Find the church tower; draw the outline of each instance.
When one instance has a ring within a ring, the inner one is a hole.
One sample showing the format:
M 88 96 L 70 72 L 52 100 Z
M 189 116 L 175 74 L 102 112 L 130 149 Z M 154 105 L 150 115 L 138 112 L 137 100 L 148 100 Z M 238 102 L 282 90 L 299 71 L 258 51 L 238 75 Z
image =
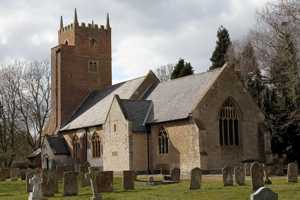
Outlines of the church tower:
M 52 91 L 52 111 L 46 134 L 52 134 L 68 122 L 74 112 L 91 91 L 97 89 L 102 89 L 111 85 L 112 84 L 111 49 L 111 29 L 109 21 L 109 15 L 107 15 L 106 26 L 99 26 L 93 22 L 91 24 L 79 23 L 76 9 L 75 8 L 74 18 L 74 22 L 64 27 L 62 16 L 60 20 L 60 28 L 58 32 L 58 46 L 51 49 Z

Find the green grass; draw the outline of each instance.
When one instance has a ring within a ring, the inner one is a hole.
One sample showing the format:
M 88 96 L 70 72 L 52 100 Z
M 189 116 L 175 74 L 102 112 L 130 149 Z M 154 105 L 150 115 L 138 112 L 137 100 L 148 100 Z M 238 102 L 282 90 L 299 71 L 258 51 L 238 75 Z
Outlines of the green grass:
M 120 178 L 116 178 L 114 181 L 114 187 L 115 191 L 111 193 L 107 193 L 103 194 L 104 200 L 181 200 L 185 199 L 196 200 L 245 200 L 249 199 L 251 189 L 249 180 L 247 180 L 246 186 L 223 187 L 222 182 L 220 177 L 210 176 L 204 176 L 201 190 L 191 191 L 189 189 L 189 181 L 183 181 L 178 184 L 165 185 L 149 186 L 142 182 L 136 182 L 136 189 L 133 191 L 123 191 Z M 294 184 L 289 184 L 284 177 L 281 178 L 277 177 L 272 179 L 273 184 L 268 186 L 274 191 L 278 193 L 280 200 L 300 200 L 300 183 Z M 25 192 L 25 181 L 17 181 L 15 182 L 8 181 L 4 182 L 0 182 L 0 200 L 24 200 L 28 199 L 28 195 Z M 62 189 L 60 186 L 60 193 L 55 195 L 56 196 L 48 199 L 51 200 L 88 200 L 91 195 L 90 187 L 80 188 L 80 195 L 73 197 L 62 197 Z

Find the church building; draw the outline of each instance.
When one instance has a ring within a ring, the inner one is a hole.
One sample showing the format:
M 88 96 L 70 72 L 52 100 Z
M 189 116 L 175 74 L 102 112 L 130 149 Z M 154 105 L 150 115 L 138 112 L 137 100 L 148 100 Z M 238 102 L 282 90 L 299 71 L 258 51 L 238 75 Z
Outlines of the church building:
M 162 170 L 167 172 L 174 168 L 180 168 L 183 174 L 196 167 L 209 171 L 218 170 L 227 165 L 237 165 L 243 162 L 256 160 L 263 162 L 270 162 L 271 156 L 270 134 L 264 124 L 264 116 L 243 85 L 233 67 L 226 64 L 221 68 L 168 81 L 161 82 L 151 70 L 144 76 L 112 85 L 111 27 L 108 15 L 105 25 L 79 23 L 75 9 L 74 22 L 69 25 L 64 26 L 62 17 L 58 34 L 58 45 L 51 49 L 52 89 L 52 110 L 48 125 L 45 130 L 45 139 L 42 148 L 42 166 L 47 169 L 53 165 L 68 166 L 87 163 L 91 166 L 99 167 L 105 170 L 120 172 L 124 170 L 134 170 L 140 173 L 147 173 Z

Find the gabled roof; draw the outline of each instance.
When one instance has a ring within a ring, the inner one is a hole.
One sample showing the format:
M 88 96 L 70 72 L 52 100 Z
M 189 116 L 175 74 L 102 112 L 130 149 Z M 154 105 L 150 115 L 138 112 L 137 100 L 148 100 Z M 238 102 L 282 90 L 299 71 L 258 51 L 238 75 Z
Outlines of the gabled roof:
M 144 81 L 147 76 L 142 77 L 127 81 L 111 86 L 106 89 L 100 91 L 96 91 L 90 94 L 90 95 L 75 113 L 70 122 L 60 130 L 64 131 L 81 128 L 95 126 L 103 124 L 106 118 L 107 112 L 108 114 L 109 107 L 113 99 L 116 94 L 125 99 L 130 99 L 133 94 L 135 93 L 138 88 Z
M 147 100 L 138 100 L 120 99 L 117 95 L 116 97 L 124 115 L 126 119 L 132 122 L 132 131 L 135 132 L 146 132 L 144 121 L 148 113 L 152 102 Z
M 52 150 L 55 155 L 68 155 L 70 154 L 67 143 L 66 142 L 63 136 L 61 135 L 56 135 L 58 136 L 54 136 L 46 137 L 46 138 Z
M 153 112 L 147 120 L 147 123 L 157 123 L 162 122 L 171 121 L 188 118 L 196 106 L 212 86 L 215 81 L 219 76 L 226 66 L 226 65 L 221 68 L 202 73 L 191 75 L 160 83 L 152 92 L 147 99 L 153 101 Z

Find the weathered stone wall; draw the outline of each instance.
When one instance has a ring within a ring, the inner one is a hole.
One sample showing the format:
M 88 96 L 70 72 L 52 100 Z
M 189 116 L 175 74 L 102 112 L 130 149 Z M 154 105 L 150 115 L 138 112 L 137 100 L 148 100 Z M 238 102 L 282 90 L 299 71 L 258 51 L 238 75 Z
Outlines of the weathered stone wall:
M 130 151 L 129 146 L 129 128 L 128 123 L 123 114 L 115 97 L 114 98 L 104 126 L 104 137 L 103 160 L 103 166 L 105 171 L 116 171 L 131 170 L 132 163 L 128 156 Z
M 200 129 L 204 130 L 200 136 L 200 140 L 205 139 L 205 144 L 200 152 L 202 152 L 207 155 L 207 163 L 202 165 L 201 168 L 214 169 L 218 169 L 224 167 L 224 165 L 232 165 L 237 164 L 244 160 L 253 159 L 258 160 L 263 155 L 259 155 L 258 140 L 258 124 L 264 120 L 264 116 L 255 104 L 251 96 L 246 91 L 242 84 L 238 79 L 236 75 L 231 68 L 227 67 L 223 71 L 218 80 L 214 83 L 213 87 L 209 90 L 192 114 L 195 121 L 198 121 L 200 125 Z M 241 116 L 239 122 L 239 128 L 240 146 L 221 146 L 219 143 L 219 122 L 218 120 L 219 112 L 225 100 L 229 98 L 230 96 L 236 103 L 240 110 Z
M 192 169 L 196 167 L 200 167 L 199 139 L 199 136 L 197 128 L 193 122 L 189 120 L 183 120 L 185 121 L 180 121 L 160 124 L 152 126 L 151 130 L 150 143 L 150 151 L 151 155 L 150 160 L 152 170 L 159 170 L 162 166 L 168 168 L 170 170 L 176 167 L 181 169 L 182 174 L 189 173 Z M 158 142 L 159 128 L 164 127 L 168 135 L 169 139 L 169 150 L 168 154 L 159 154 Z
M 132 143 L 132 162 L 133 162 L 132 167 L 130 170 L 145 172 L 148 168 L 148 164 L 147 145 L 147 137 L 146 133 L 131 133 Z

